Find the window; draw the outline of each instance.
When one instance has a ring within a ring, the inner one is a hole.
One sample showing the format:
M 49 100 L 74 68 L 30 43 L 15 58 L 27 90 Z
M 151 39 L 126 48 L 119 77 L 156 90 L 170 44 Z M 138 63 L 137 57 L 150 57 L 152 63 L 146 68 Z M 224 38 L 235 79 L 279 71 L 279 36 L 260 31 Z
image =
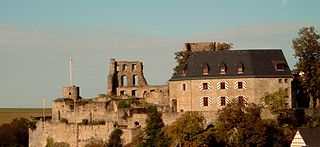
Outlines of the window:
M 225 66 L 221 66 L 220 69 L 220 74 L 225 74 L 226 72 L 226 67 Z
M 243 83 L 242 82 L 238 82 L 237 86 L 238 84 L 238 89 L 242 89 L 243 87 Z
M 138 95 L 138 94 L 137 90 L 132 90 L 132 96 L 133 96 L 137 97 Z
M 132 70 L 136 70 L 137 69 L 137 65 L 135 64 L 132 65 Z
M 181 76 L 185 76 L 186 74 L 186 69 L 181 69 L 180 74 Z
M 203 97 L 203 106 L 208 106 L 208 97 Z
M 120 95 L 125 95 L 125 93 L 126 95 L 125 90 L 121 90 L 123 91 L 120 91 Z
M 224 97 L 220 97 L 220 106 L 226 106 L 226 98 Z
M 220 82 L 220 89 L 226 89 L 226 85 L 225 82 Z
M 243 64 L 241 62 L 241 64 L 237 66 L 237 70 L 238 74 L 243 74 L 244 68 Z
M 280 63 L 276 64 L 276 70 L 279 71 L 284 71 L 285 67 L 285 64 L 283 63 Z
M 203 75 L 208 75 L 209 69 L 208 65 L 206 63 L 202 68 Z
M 186 91 L 186 84 L 182 84 L 182 90 L 185 91 Z
M 278 79 L 278 83 L 282 83 L 282 79 Z
M 180 76 L 186 76 L 187 70 L 187 66 L 189 65 L 185 64 L 181 69 L 180 67 Z
M 138 84 L 138 79 L 139 81 L 138 76 L 139 75 L 133 75 L 133 86 L 137 86 Z
M 243 96 L 238 96 L 238 103 L 239 105 L 243 105 L 245 103 L 244 98 Z
M 121 79 L 121 86 L 127 86 L 127 76 L 122 76 Z
M 284 82 L 287 83 L 288 83 L 288 79 L 285 79 Z
M 204 90 L 208 90 L 208 83 L 203 83 L 202 86 L 203 91 Z
M 123 66 L 123 70 L 127 70 L 127 65 L 125 63 Z
M 119 69 L 120 71 L 118 64 L 116 67 L 116 71 L 119 72 Z

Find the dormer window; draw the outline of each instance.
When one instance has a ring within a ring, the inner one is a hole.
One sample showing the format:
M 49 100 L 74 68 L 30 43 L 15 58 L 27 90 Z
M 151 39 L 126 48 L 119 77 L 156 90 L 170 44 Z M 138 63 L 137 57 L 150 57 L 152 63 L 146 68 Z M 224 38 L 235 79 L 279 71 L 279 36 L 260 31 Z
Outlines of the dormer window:
M 220 71 L 220 74 L 226 74 L 226 70 L 227 70 L 226 66 L 223 62 L 222 65 L 221 63 L 219 67 Z
M 241 63 L 237 65 L 237 73 L 239 74 L 243 74 L 244 70 L 244 65 Z
M 286 64 L 282 61 L 275 61 L 274 64 L 276 71 L 284 71 L 285 69 Z
M 180 75 L 182 76 L 186 76 L 187 68 L 187 64 L 185 64 L 180 70 Z
M 209 66 L 206 64 L 202 66 L 202 71 L 203 75 L 208 75 L 209 71 Z
M 181 69 L 180 74 L 181 76 L 185 76 L 186 74 L 186 69 Z

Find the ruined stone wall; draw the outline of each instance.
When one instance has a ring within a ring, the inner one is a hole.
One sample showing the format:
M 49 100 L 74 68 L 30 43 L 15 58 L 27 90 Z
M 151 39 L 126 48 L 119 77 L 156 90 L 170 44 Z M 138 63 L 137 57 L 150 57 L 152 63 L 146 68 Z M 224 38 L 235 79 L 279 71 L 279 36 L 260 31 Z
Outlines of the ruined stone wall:
M 37 122 L 37 130 L 29 130 L 29 147 L 43 147 L 47 144 L 47 140 L 50 136 L 55 142 L 64 142 L 69 143 L 71 147 L 76 147 L 78 143 L 80 147 L 86 146 L 85 145 L 90 142 L 93 138 L 99 140 L 107 141 L 111 133 L 115 129 L 113 123 L 106 123 L 106 125 L 81 125 L 71 124 L 57 123 L 41 122 Z M 124 134 L 120 137 L 123 139 L 123 143 L 126 144 L 131 142 L 135 133 L 136 129 L 122 129 Z
M 108 94 L 111 95 L 124 95 L 133 96 L 141 98 L 145 97 L 146 93 L 151 92 L 155 92 L 164 93 L 164 95 L 169 95 L 168 85 L 149 86 L 143 74 L 143 66 L 142 62 L 134 61 L 116 61 L 115 59 L 111 59 L 110 62 L 110 66 L 108 78 Z
M 239 78 L 237 79 L 207 79 L 175 81 L 171 81 L 169 84 L 170 88 L 170 103 L 171 107 L 175 107 L 177 112 L 184 111 L 210 111 L 217 112 L 217 110 L 224 107 L 224 106 L 219 105 L 220 97 L 226 97 L 227 101 L 231 101 L 239 96 L 243 96 L 248 103 L 261 103 L 260 98 L 267 92 L 274 92 L 281 88 L 287 88 L 288 90 L 289 99 L 288 102 L 290 108 L 291 106 L 291 84 L 292 78 Z M 209 97 L 209 106 L 203 106 L 203 97 Z M 225 82 L 228 88 L 224 89 L 219 89 L 219 82 Z M 243 89 L 236 89 L 236 82 L 243 82 Z M 201 89 L 202 83 L 208 83 L 208 90 Z M 182 90 L 182 84 L 186 84 L 186 90 Z M 174 106 L 174 101 L 177 101 L 177 105 Z
M 70 104 L 62 99 L 58 100 L 54 100 L 52 103 L 52 121 L 54 122 L 58 122 L 62 119 L 67 119 L 69 123 L 70 122 L 73 122 L 78 123 L 85 119 L 92 121 L 104 120 L 105 121 L 116 121 L 120 122 L 122 121 L 121 116 L 122 118 L 124 112 L 122 111 L 117 111 L 117 107 L 114 101 L 100 101 L 99 99 L 93 100 L 95 99 L 88 99 L 88 103 L 83 102 L 81 103 L 75 102 L 73 106 L 73 109 L 70 108 Z
M 117 95 L 117 88 L 137 87 L 148 86 L 147 82 L 144 77 L 143 72 L 143 67 L 142 62 L 134 61 L 115 61 L 115 59 L 111 59 L 110 62 L 110 66 L 108 78 L 108 90 L 107 90 L 109 95 Z

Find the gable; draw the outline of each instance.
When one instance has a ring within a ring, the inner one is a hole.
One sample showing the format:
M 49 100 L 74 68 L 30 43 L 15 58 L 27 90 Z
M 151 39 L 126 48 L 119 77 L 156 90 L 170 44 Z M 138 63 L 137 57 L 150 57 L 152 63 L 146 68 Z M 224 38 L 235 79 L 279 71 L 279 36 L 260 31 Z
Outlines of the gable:
M 306 144 L 303 139 L 299 131 L 297 131 L 292 141 L 290 146 L 293 147 L 297 147 L 306 146 Z

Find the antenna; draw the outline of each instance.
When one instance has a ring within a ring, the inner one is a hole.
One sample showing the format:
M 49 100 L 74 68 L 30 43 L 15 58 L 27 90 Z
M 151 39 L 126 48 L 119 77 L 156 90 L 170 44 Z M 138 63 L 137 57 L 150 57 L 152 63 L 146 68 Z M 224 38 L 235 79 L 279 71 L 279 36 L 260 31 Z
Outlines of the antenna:
M 72 85 L 72 71 L 73 61 L 71 57 L 70 58 L 69 68 L 70 72 L 70 80 L 69 83 L 71 87 Z

